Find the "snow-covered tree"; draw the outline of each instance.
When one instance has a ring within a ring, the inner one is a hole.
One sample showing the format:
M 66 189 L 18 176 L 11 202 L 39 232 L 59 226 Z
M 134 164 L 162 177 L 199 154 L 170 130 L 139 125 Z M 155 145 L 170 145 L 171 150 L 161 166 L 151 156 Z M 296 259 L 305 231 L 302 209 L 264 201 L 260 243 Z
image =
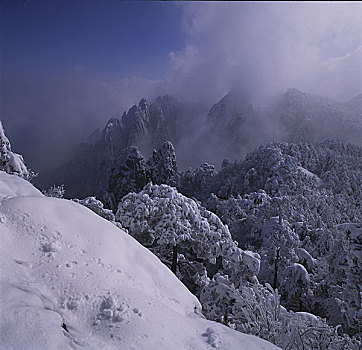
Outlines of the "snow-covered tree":
M 112 197 L 113 206 L 116 207 L 121 198 L 130 192 L 134 191 L 138 192 L 150 181 L 147 171 L 145 159 L 136 146 L 131 146 L 122 151 L 117 158 L 116 164 L 109 179 L 109 192 Z
M 116 208 L 119 201 L 126 195 L 131 192 L 138 192 L 149 182 L 160 185 L 161 184 L 175 185 L 178 180 L 177 165 L 174 147 L 170 141 L 165 141 L 159 150 L 154 150 L 152 156 L 146 161 L 136 146 L 126 147 L 118 156 L 111 174 L 109 181 L 108 191 L 102 194 L 102 199 L 106 204 L 111 203 L 110 207 Z
M 0 170 L 4 171 L 10 174 L 14 174 L 19 176 L 27 180 L 31 180 L 35 175 L 34 173 L 27 168 L 24 162 L 23 156 L 19 154 L 12 152 L 11 145 L 6 135 L 2 124 L 0 120 Z
M 261 230 L 262 246 L 260 250 L 262 261 L 260 274 L 263 280 L 273 285 L 273 288 L 277 288 L 284 277 L 287 268 L 295 262 L 298 261 L 298 257 L 295 250 L 296 250 L 299 244 L 299 239 L 295 232 L 291 230 L 288 223 L 280 217 L 274 217 L 267 221 Z
M 147 162 L 147 170 L 151 179 L 153 183 L 158 185 L 162 184 L 175 185 L 177 180 L 177 166 L 175 150 L 171 142 L 169 141 L 165 141 L 159 150 L 154 150 L 152 155 Z
M 286 301 L 284 305 L 290 309 L 298 311 L 303 309 L 303 301 L 305 304 L 309 297 L 313 297 L 313 295 L 308 295 L 309 291 L 311 294 L 310 287 L 310 277 L 305 267 L 298 263 L 293 263 L 285 269 L 283 275 L 283 279 L 280 285 L 280 291 Z
M 188 197 L 194 197 L 200 199 L 200 200 L 208 198 L 211 190 L 210 186 L 212 183 L 214 175 L 216 175 L 215 167 L 207 163 L 203 163 L 202 165 L 195 169 L 189 168 L 188 170 L 181 172 L 180 176 L 178 188 L 181 193 Z
M 361 334 L 362 330 L 362 309 L 361 311 L 362 300 L 362 224 L 343 224 L 335 227 L 333 230 L 334 241 L 327 260 L 329 269 L 328 280 L 329 288 L 328 292 L 329 296 L 329 304 L 328 313 L 333 325 L 343 324 L 344 331 L 354 334 Z
M 227 276 L 217 275 L 201 290 L 200 299 L 205 316 L 209 319 L 223 323 L 228 326 L 245 333 L 255 335 L 267 340 L 286 350 L 338 350 L 343 349 L 358 350 L 362 343 L 356 339 L 351 339 L 347 334 L 338 334 L 338 329 L 329 326 L 322 318 L 306 312 L 289 312 L 280 305 L 280 297 L 277 290 L 273 290 L 269 284 L 265 287 L 259 284 L 252 284 L 244 281 L 237 289 Z
M 164 185 L 159 186 L 148 184 L 140 193 L 131 193 L 124 197 L 119 204 L 116 218 L 129 232 L 133 236 L 144 245 L 153 247 L 158 254 L 165 255 L 164 249 L 173 249 L 172 271 L 176 271 L 177 261 L 177 252 L 181 253 L 188 259 L 198 259 L 207 260 L 215 265 L 218 256 L 223 257 L 223 266 L 233 271 L 235 276 L 242 273 L 244 278 L 252 279 L 259 272 L 259 261 L 258 256 L 251 253 L 242 251 L 232 239 L 228 229 L 216 215 L 202 207 L 195 201 L 182 195 L 174 188 Z

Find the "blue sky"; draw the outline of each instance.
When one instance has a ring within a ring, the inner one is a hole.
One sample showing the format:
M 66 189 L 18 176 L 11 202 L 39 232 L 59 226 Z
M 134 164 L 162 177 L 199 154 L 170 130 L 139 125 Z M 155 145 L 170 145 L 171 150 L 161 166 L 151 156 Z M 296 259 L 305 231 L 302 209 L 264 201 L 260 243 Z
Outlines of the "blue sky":
M 40 74 L 51 74 L 55 72 L 66 72 L 77 66 L 105 76 L 121 78 L 132 75 L 139 75 L 153 79 L 165 76 L 170 52 L 182 49 L 184 44 L 184 34 L 181 29 L 181 8 L 174 3 L 169 2 L 107 1 L 67 0 L 56 1 L 29 0 L 23 1 L 3 0 L 1 4 L 1 29 L 2 64 L 3 70 L 19 70 Z

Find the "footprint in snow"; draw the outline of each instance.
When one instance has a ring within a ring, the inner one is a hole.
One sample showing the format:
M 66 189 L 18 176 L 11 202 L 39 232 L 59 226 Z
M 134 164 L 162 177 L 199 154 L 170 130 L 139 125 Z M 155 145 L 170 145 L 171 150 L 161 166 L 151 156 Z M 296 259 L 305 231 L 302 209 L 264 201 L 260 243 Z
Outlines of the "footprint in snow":
M 15 263 L 16 263 L 25 267 L 31 268 L 32 266 L 32 264 L 28 262 L 22 260 L 14 259 Z
M 209 327 L 205 330 L 207 331 L 203 334 L 201 335 L 207 338 L 206 341 L 209 344 L 213 347 L 215 348 L 219 348 L 220 341 L 219 337 L 216 333 L 212 328 Z
M 65 266 L 70 268 L 71 267 L 75 266 L 79 263 L 76 261 L 69 261 L 65 263 Z
M 135 314 L 138 314 L 138 316 L 142 317 L 142 313 L 138 308 L 134 308 L 133 311 Z
M 112 295 L 103 299 L 103 300 L 100 305 L 100 311 L 95 322 L 95 324 L 99 324 L 101 320 L 102 321 L 122 322 L 123 321 L 130 316 L 129 315 L 128 311 L 129 307 L 123 304 L 119 305 L 118 305 L 116 300 Z
M 61 247 L 61 245 L 59 241 L 54 241 L 56 242 L 46 242 L 42 243 L 41 247 L 40 248 L 41 251 L 47 253 L 51 253 L 59 251 Z

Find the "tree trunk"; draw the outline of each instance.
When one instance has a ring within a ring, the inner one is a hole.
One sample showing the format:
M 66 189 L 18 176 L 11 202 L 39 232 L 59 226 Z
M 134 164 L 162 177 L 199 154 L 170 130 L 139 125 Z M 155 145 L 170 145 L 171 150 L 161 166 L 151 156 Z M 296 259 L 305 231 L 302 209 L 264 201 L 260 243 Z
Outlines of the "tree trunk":
M 274 283 L 273 288 L 275 289 L 277 288 L 278 272 L 278 265 L 280 258 L 280 248 L 278 247 L 277 246 L 276 253 L 274 267 Z
M 173 248 L 173 255 L 172 260 L 171 271 L 175 274 L 176 274 L 177 262 L 177 245 L 174 245 Z

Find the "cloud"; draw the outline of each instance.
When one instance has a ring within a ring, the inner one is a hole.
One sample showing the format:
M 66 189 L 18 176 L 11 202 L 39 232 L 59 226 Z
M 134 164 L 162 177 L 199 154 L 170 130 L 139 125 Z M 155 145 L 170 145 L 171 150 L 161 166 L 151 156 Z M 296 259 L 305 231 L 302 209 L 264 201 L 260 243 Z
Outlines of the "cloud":
M 351 98 L 361 92 L 360 75 L 362 68 L 362 61 L 350 58 L 358 54 L 362 41 L 361 3 L 341 3 L 312 4 L 304 3 L 206 3 L 196 2 L 183 5 L 183 25 L 187 38 L 184 50 L 171 53 L 168 79 L 169 89 L 182 98 L 207 100 L 210 104 L 234 87 L 245 90 L 257 101 L 262 101 L 291 87 L 296 87 L 309 92 L 323 93 L 335 98 Z M 346 60 L 340 59 L 337 68 L 334 61 L 349 55 L 350 59 Z M 350 78 L 345 80 L 344 73 Z
M 330 58 L 321 63 L 321 68 L 315 78 L 316 84 L 319 82 L 317 92 L 322 95 L 329 96 L 338 100 L 345 101 L 354 97 L 362 92 L 362 45 L 351 52 L 342 57 Z M 310 90 L 314 90 L 312 86 Z
M 186 41 L 184 49 L 170 54 L 170 63 L 166 85 L 171 93 L 182 99 L 200 103 L 207 109 L 231 91 L 236 91 L 237 100 L 241 95 L 251 98 L 254 107 L 267 107 L 289 88 L 297 88 L 305 92 L 318 94 L 343 101 L 350 99 L 362 92 L 362 23 L 361 18 L 362 4 L 346 3 L 326 3 L 322 4 L 299 2 L 290 3 L 226 2 L 190 2 L 182 5 L 183 17 L 183 28 L 186 35 Z M 206 160 L 219 165 L 224 157 L 239 159 L 259 144 L 280 137 L 280 131 L 271 117 L 271 110 L 266 108 L 266 112 L 258 116 L 262 119 L 263 130 L 256 128 L 248 130 L 249 135 L 226 151 L 218 140 L 207 139 L 207 144 L 201 141 L 200 134 L 209 132 L 203 124 L 199 124 L 193 129 L 198 131 L 189 136 L 182 146 L 182 164 L 194 162 L 192 157 L 197 157 L 196 161 Z M 198 149 L 198 154 L 192 153 L 192 149 Z

